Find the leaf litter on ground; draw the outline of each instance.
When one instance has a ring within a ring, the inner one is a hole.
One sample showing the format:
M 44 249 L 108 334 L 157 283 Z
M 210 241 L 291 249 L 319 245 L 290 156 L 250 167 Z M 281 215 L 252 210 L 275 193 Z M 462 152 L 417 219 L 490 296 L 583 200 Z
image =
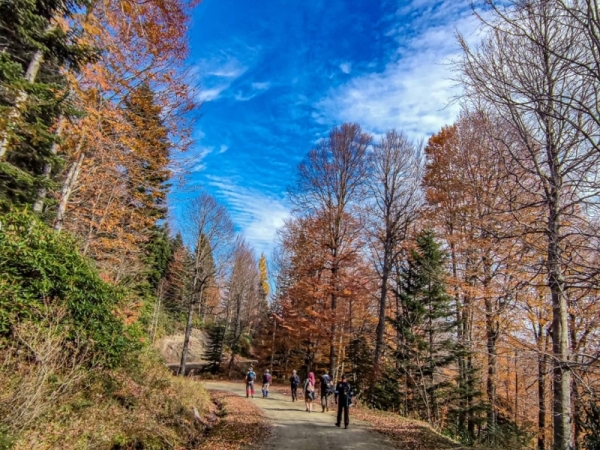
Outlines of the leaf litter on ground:
M 222 450 L 237 450 L 243 448 L 259 448 L 270 437 L 272 425 L 260 408 L 244 398 L 232 393 L 218 390 L 209 390 L 211 398 L 218 408 L 215 412 L 219 419 L 209 433 L 206 439 L 202 443 L 199 449 Z

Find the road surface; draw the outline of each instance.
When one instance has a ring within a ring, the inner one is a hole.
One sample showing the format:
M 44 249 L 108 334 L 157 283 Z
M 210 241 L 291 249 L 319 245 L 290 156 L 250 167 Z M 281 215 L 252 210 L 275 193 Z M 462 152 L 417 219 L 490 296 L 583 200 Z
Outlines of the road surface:
M 343 449 L 379 450 L 396 448 L 390 440 L 369 430 L 367 424 L 352 419 L 352 407 L 350 411 L 350 424 L 349 429 L 335 427 L 335 412 L 323 413 L 318 399 L 314 404 L 315 411 L 310 413 L 306 412 L 304 402 L 300 399 L 296 402 L 290 402 L 292 397 L 270 392 L 269 397 L 263 400 L 260 385 L 256 385 L 255 399 L 248 399 L 262 409 L 274 425 L 272 436 L 263 447 L 270 450 L 292 450 Z M 245 397 L 245 383 L 213 382 L 202 382 L 206 389 L 216 389 L 231 392 Z

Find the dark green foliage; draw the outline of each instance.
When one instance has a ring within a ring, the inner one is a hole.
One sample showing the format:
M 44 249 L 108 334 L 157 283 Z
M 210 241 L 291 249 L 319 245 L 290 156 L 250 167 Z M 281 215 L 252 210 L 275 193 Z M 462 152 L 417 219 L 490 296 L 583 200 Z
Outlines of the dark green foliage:
M 403 266 L 397 267 L 397 287 L 396 292 L 398 307 L 397 317 L 392 320 L 398 334 L 396 356 L 397 369 L 403 388 L 403 402 L 407 411 L 433 423 L 440 419 L 440 405 L 449 399 L 452 382 L 440 375 L 440 369 L 456 361 L 456 348 L 452 331 L 456 324 L 453 318 L 450 299 L 446 292 L 444 265 L 446 256 L 441 250 L 432 231 L 427 230 L 420 233 L 416 241 L 417 246 Z
M 589 406 L 585 408 L 585 420 L 581 425 L 585 432 L 584 445 L 587 450 L 600 450 L 600 404 L 591 399 Z
M 373 385 L 368 393 L 369 403 L 371 407 L 382 410 L 398 412 L 402 411 L 403 401 L 402 392 L 402 388 L 399 383 L 400 378 L 397 370 L 392 367 L 385 367 L 382 371 L 379 378 Z
M 63 307 L 69 312 L 66 319 L 74 339 L 84 339 L 91 349 L 95 362 L 107 366 L 118 365 L 126 352 L 135 349 L 136 345 L 128 330 L 114 313 L 124 295 L 122 291 L 102 281 L 93 265 L 79 254 L 76 243 L 66 235 L 56 233 L 27 211 L 15 211 L 0 217 L 0 271 L 2 278 L 0 285 L 0 336 L 9 338 L 13 327 L 18 321 L 27 320 L 37 321 L 43 305 Z
M 172 259 L 172 250 L 169 236 L 168 227 L 158 225 L 153 228 L 151 236 L 148 242 L 145 246 L 145 255 L 144 260 L 146 267 L 145 277 L 150 288 L 155 292 L 161 279 L 166 277 L 169 265 Z
M 80 44 L 81 29 L 65 30 L 53 24 L 53 19 L 70 17 L 74 12 L 83 8 L 87 2 L 80 0 L 0 0 L 0 141 L 7 143 L 7 152 L 0 160 L 0 208 L 6 210 L 12 205 L 30 204 L 35 200 L 38 188 L 52 183 L 44 174 L 44 168 L 49 164 L 54 170 L 61 165 L 61 159 L 52 153 L 52 146 L 57 138 L 52 131 L 59 117 L 72 117 L 76 114 L 68 98 L 69 93 L 64 70 L 76 70 L 82 65 L 96 58 L 97 51 Z M 25 75 L 37 52 L 43 56 L 39 71 L 28 81 Z
M 366 340 L 364 335 L 358 335 L 350 341 L 346 353 L 347 360 L 350 364 L 348 365 L 351 369 L 350 381 L 352 384 L 355 394 L 359 394 L 368 388 L 369 381 L 372 375 L 371 370 L 371 366 L 373 350 Z
M 171 147 L 167 130 L 161 118 L 161 108 L 157 105 L 154 93 L 148 84 L 144 82 L 131 92 L 125 100 L 125 116 L 131 124 L 132 128 L 130 145 L 134 162 L 128 169 L 129 173 L 128 181 L 133 200 L 144 217 L 154 222 L 166 218 L 167 212 L 167 196 L 170 186 L 169 181 L 171 173 L 168 167 Z
M 207 331 L 209 338 L 209 344 L 206 352 L 205 359 L 210 362 L 209 370 L 214 373 L 218 372 L 221 367 L 221 359 L 223 352 L 225 337 L 225 326 L 224 322 L 220 321 L 212 324 L 207 327 Z

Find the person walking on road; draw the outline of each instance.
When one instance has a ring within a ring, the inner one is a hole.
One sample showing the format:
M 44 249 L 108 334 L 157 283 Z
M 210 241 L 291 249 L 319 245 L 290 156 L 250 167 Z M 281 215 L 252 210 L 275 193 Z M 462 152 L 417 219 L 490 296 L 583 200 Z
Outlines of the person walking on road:
M 267 398 L 268 396 L 269 390 L 269 386 L 271 382 L 271 376 L 269 372 L 269 369 L 266 369 L 263 375 L 263 378 L 262 383 L 263 381 L 262 390 L 263 398 Z
M 332 381 L 327 372 L 325 372 L 320 378 L 320 397 L 321 401 L 322 411 L 323 412 L 329 411 L 328 404 L 328 400 L 333 391 Z
M 309 372 L 307 380 L 306 378 L 303 389 L 304 397 L 305 401 L 306 411 L 312 412 L 313 401 L 315 398 L 315 377 L 313 372 Z
M 248 398 L 250 394 L 254 399 L 254 382 L 256 378 L 256 373 L 254 372 L 252 367 L 250 367 L 245 377 L 246 387 L 246 398 Z
M 290 378 L 290 382 L 292 401 L 297 401 L 297 390 L 300 383 L 300 379 L 295 370 L 292 371 L 292 375 Z
M 351 385 L 348 383 L 346 375 L 343 375 L 341 381 L 337 384 L 336 389 L 336 399 L 338 406 L 337 416 L 337 420 L 334 426 L 341 427 L 342 412 L 344 416 L 344 423 L 346 430 L 349 425 L 349 409 L 351 398 Z

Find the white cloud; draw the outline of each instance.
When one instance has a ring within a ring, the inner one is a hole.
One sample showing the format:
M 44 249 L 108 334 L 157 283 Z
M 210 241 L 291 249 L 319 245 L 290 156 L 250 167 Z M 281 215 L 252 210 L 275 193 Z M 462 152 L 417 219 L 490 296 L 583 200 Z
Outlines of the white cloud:
M 247 101 L 252 99 L 266 91 L 270 88 L 271 84 L 270 82 L 255 82 L 251 83 L 250 87 L 239 90 L 233 97 L 238 101 Z
M 203 171 L 206 167 L 204 160 L 206 157 L 214 151 L 214 147 L 198 147 L 190 152 L 181 162 L 182 166 L 190 168 L 187 171 L 191 173 Z
M 224 145 L 221 145 L 217 153 L 220 154 L 221 154 L 227 151 L 229 147 L 228 146 L 223 144 Z
M 342 72 L 346 74 L 349 74 L 351 71 L 351 63 L 347 62 L 343 62 L 345 63 L 340 64 L 339 67 Z
M 253 89 L 261 91 L 264 91 L 270 88 L 271 83 L 269 82 L 255 82 L 251 84 L 251 85 Z
M 231 87 L 234 82 L 245 74 L 253 64 L 255 64 L 257 54 L 260 49 L 244 46 L 234 42 L 227 51 L 220 50 L 210 57 L 197 61 L 190 70 L 190 76 L 196 79 L 196 82 L 199 86 L 199 91 L 196 98 L 200 101 L 212 101 L 218 98 Z
M 453 97 L 458 93 L 449 64 L 461 54 L 455 35 L 457 30 L 471 39 L 478 25 L 463 1 L 444 2 L 435 9 L 424 6 L 432 3 L 421 0 L 415 0 L 397 12 L 403 16 L 389 33 L 398 41 L 398 48 L 383 71 L 370 73 L 354 78 L 347 83 L 331 91 L 317 103 L 316 119 L 322 122 L 357 122 L 370 132 L 380 134 L 391 128 L 400 128 L 415 139 L 437 132 L 443 125 L 452 123 L 458 112 L 458 105 L 450 104 Z M 407 15 L 411 15 L 410 30 L 405 24 Z
M 241 186 L 228 178 L 213 176 L 208 176 L 208 184 L 215 189 L 215 195 L 225 201 L 235 224 L 239 227 L 247 240 L 255 249 L 257 254 L 264 253 L 270 255 L 275 244 L 277 229 L 283 225 L 284 221 L 289 215 L 289 210 L 280 198 L 268 194 L 263 191 Z

